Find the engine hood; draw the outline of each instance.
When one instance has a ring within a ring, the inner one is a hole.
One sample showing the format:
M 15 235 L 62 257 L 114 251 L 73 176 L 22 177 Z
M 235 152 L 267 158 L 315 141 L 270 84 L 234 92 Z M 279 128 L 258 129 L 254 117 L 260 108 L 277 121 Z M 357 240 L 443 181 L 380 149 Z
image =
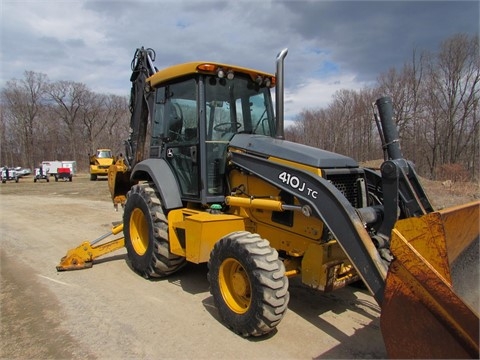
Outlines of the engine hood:
M 260 135 L 240 134 L 236 134 L 231 140 L 229 146 L 244 150 L 248 153 L 255 154 L 263 157 L 272 156 L 286 160 L 322 169 L 333 168 L 357 168 L 359 163 L 349 157 L 312 147 L 288 141 Z

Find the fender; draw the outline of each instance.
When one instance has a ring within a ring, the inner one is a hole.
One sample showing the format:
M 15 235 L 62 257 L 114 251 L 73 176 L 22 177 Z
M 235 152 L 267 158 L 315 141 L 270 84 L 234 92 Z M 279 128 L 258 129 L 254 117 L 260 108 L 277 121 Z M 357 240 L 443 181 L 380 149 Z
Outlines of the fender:
M 164 209 L 169 210 L 183 207 L 180 190 L 178 186 L 178 183 L 168 163 L 163 159 L 147 159 L 136 164 L 132 171 L 130 179 L 132 183 L 141 180 L 153 181 L 160 195 Z

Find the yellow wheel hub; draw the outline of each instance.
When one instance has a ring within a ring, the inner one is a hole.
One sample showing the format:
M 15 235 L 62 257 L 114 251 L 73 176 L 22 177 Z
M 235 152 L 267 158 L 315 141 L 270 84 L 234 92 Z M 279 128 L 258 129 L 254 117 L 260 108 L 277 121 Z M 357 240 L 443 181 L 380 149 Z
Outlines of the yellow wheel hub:
M 225 301 L 231 310 L 238 314 L 243 314 L 248 311 L 251 301 L 251 287 L 249 278 L 242 265 L 236 260 L 232 258 L 224 260 L 219 270 L 219 282 L 220 290 Z
M 130 219 L 129 226 L 130 224 L 130 237 L 132 245 L 136 253 L 141 256 L 145 253 L 148 247 L 149 241 L 149 237 L 148 224 L 144 214 L 142 210 L 138 208 L 135 208 L 132 213 Z

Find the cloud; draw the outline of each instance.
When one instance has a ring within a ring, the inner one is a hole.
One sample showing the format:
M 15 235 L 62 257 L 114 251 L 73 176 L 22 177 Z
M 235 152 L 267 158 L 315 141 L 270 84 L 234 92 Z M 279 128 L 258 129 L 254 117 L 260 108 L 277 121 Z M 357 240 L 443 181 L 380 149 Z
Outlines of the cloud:
M 312 42 L 314 46 L 328 52 L 332 61 L 343 71 L 356 73 L 359 80 L 371 79 L 392 67 L 398 67 L 408 60 L 414 48 L 432 51 L 438 49 L 439 43 L 455 33 L 478 34 L 479 6 L 477 1 L 340 1 L 335 3 L 328 1 L 304 1 L 301 6 L 296 2 L 281 2 L 290 14 L 290 30 L 305 39 Z
M 287 116 L 292 117 L 303 109 L 320 106 L 330 99 L 335 91 L 343 88 L 357 89 L 375 80 L 379 74 L 393 67 L 399 67 L 409 60 L 413 50 L 437 50 L 441 41 L 458 32 L 478 34 L 479 8 L 477 1 L 264 1 L 244 0 L 232 1 L 168 0 L 156 1 L 142 0 L 88 1 L 46 0 L 38 1 L 16 0 L 3 0 L 1 14 L 0 87 L 13 78 L 22 78 L 25 70 L 46 73 L 51 80 L 70 80 L 84 83 L 94 91 L 128 96 L 130 88 L 130 63 L 136 48 L 143 46 L 153 48 L 157 54 L 156 67 L 161 68 L 177 63 L 196 60 L 206 60 L 232 63 L 269 72 L 275 72 L 275 57 L 282 48 L 289 47 L 289 53 L 285 63 Z
M 359 90 L 371 84 L 364 82 L 357 82 L 355 74 L 342 74 L 342 75 L 323 78 L 321 79 L 312 78 L 301 84 L 298 84 L 294 91 L 288 89 L 285 93 L 285 118 L 289 120 L 294 120 L 299 111 L 310 109 L 324 108 L 330 103 L 334 94 L 338 91 L 344 89 Z

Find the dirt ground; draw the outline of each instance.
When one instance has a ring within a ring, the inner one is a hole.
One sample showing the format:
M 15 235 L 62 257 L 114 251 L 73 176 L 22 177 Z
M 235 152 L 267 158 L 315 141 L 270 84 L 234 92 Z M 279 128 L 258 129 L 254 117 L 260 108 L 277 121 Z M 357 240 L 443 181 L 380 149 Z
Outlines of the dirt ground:
M 34 182 L 31 177 L 22 178 L 19 183 L 9 182 L 0 185 L 1 273 L 0 315 L 1 325 L 0 358 L 5 359 L 124 359 L 128 358 L 143 359 L 266 359 L 359 358 L 385 358 L 386 354 L 379 326 L 380 308 L 365 289 L 350 287 L 326 294 L 307 289 L 294 279 L 290 280 L 290 296 L 289 310 L 273 335 L 258 339 L 246 339 L 236 335 L 222 325 L 209 292 L 206 265 L 189 265 L 180 272 L 168 278 L 155 281 L 143 279 L 128 267 L 124 249 L 97 261 L 91 269 L 67 272 L 57 272 L 55 267 L 68 250 L 86 240 L 92 240 L 109 231 L 112 222 L 121 220 L 121 212 L 115 212 L 110 200 L 106 180 L 91 182 L 85 173 L 74 177 L 72 182 Z M 444 206 L 451 206 L 446 200 L 440 200 Z

